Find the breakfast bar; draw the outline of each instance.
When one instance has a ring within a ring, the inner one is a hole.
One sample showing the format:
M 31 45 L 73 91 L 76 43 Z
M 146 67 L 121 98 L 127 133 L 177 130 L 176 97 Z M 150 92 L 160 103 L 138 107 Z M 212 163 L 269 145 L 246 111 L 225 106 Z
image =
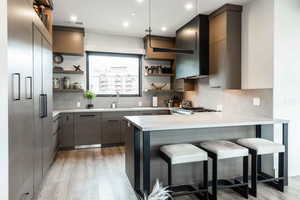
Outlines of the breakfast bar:
M 166 185 L 166 167 L 164 163 L 159 157 L 159 148 L 161 145 L 182 143 L 189 143 L 197 145 L 202 141 L 226 139 L 227 140 L 234 140 L 242 138 L 261 138 L 273 134 L 273 125 L 278 124 L 282 124 L 282 143 L 286 148 L 286 153 L 288 150 L 288 120 L 273 119 L 265 117 L 250 116 L 217 112 L 218 113 L 198 113 L 191 115 L 171 115 L 139 116 L 126 116 L 125 118 L 131 128 L 128 134 L 127 141 L 125 142 L 126 154 L 126 172 L 129 180 L 137 193 L 148 193 L 157 178 Z M 196 182 L 202 178 L 201 170 L 193 165 L 176 168 L 176 176 L 175 181 L 178 185 L 186 175 L 190 176 L 189 181 Z M 225 166 L 229 165 L 224 160 L 221 172 L 222 176 L 237 176 L 240 168 L 230 168 Z M 273 158 L 265 158 L 266 162 L 262 161 L 261 157 L 258 158 L 258 169 L 273 170 Z M 288 170 L 287 164 L 288 158 L 286 155 L 285 160 L 285 177 L 287 177 Z M 241 161 L 234 160 L 238 165 Z M 287 185 L 287 178 L 284 183 Z

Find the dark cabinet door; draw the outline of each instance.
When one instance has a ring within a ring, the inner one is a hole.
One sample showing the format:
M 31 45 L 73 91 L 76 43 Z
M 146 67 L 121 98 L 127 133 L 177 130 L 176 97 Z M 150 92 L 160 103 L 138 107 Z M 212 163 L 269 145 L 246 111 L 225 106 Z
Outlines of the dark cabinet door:
M 42 152 L 43 146 L 43 129 L 42 118 L 40 118 L 40 96 L 42 88 L 42 36 L 41 34 L 35 26 L 33 26 L 33 50 L 34 68 L 33 73 L 34 71 L 34 86 L 33 84 L 34 90 L 34 99 L 33 97 L 34 103 L 34 117 L 35 127 L 34 134 L 35 132 L 34 143 L 34 153 L 33 151 L 34 157 L 34 187 L 35 195 L 39 189 L 39 187 L 43 177 L 43 150 Z
M 43 38 L 42 39 L 42 77 L 43 81 L 42 88 L 42 93 L 47 95 L 46 96 L 47 100 L 44 102 L 46 105 L 45 111 L 45 115 L 42 120 L 43 124 L 42 133 L 43 131 L 43 176 L 45 176 L 53 160 L 53 142 L 52 125 L 53 127 L 52 114 L 53 107 L 52 104 L 52 74 L 53 74 L 52 70 L 53 66 L 52 61 L 52 48 L 50 44 Z
M 75 114 L 75 145 L 85 145 L 100 144 L 101 142 L 101 123 L 100 114 L 98 113 L 77 113 L 79 114 Z
M 59 147 L 64 148 L 73 148 L 75 145 L 74 128 L 74 115 L 71 113 L 64 113 L 66 114 L 62 114 L 62 130 L 60 134 L 59 135 Z
M 177 79 L 195 76 L 198 75 L 199 71 L 199 65 L 197 68 L 198 46 L 198 25 L 199 23 L 198 18 L 195 18 L 187 24 L 176 32 L 176 48 L 181 49 L 183 49 L 194 50 L 194 54 L 176 54 L 176 77 Z
M 120 117 L 117 117 L 113 118 L 103 118 L 102 121 L 102 144 L 106 145 L 109 144 L 117 144 L 121 143 L 121 121 Z

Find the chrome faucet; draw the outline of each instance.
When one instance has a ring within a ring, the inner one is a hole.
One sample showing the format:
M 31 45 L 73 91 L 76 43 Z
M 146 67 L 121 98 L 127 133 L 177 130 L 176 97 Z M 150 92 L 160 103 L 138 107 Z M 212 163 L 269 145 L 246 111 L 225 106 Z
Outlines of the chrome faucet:
M 119 105 L 120 96 L 120 92 L 118 90 L 116 93 L 117 102 L 116 100 L 116 107 L 120 106 Z
M 118 90 L 116 93 L 116 101 L 113 101 L 111 104 L 111 108 L 117 108 L 119 105 L 120 94 Z

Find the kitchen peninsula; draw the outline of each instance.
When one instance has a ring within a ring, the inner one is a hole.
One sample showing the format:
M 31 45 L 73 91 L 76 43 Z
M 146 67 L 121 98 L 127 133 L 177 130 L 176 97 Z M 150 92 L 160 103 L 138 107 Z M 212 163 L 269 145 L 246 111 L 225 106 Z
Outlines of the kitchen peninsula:
M 160 179 L 163 183 L 167 183 L 167 165 L 163 160 L 159 158 L 159 149 L 161 145 L 181 143 L 191 143 L 197 145 L 202 141 L 219 139 L 232 140 L 240 138 L 255 137 L 259 138 L 264 136 L 264 128 L 271 130 L 274 124 L 282 124 L 283 144 L 286 144 L 286 152 L 288 148 L 287 142 L 288 140 L 288 120 L 283 120 L 260 117 L 254 117 L 243 115 L 220 113 L 203 113 L 197 113 L 193 115 L 176 115 L 136 116 L 126 116 L 125 118 L 131 126 L 131 130 L 128 134 L 125 141 L 126 153 L 126 172 L 129 179 L 136 192 L 149 192 L 156 179 Z M 188 182 L 196 184 L 201 179 L 201 163 L 181 166 L 175 166 L 173 182 L 177 185 Z M 228 162 L 232 163 L 232 159 L 228 161 L 221 161 L 222 167 L 221 176 L 232 177 L 241 175 L 239 164 L 241 160 L 234 160 L 237 167 L 229 167 Z M 260 165 L 263 165 L 263 169 L 268 168 L 273 169 L 273 162 L 261 163 L 261 160 L 259 160 Z M 286 178 L 287 176 L 287 166 L 286 168 Z

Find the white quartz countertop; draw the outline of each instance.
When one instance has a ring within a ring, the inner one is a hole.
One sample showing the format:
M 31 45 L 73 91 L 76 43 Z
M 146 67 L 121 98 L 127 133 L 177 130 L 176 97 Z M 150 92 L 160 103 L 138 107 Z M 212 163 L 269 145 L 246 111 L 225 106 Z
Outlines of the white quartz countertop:
M 53 118 L 54 118 L 58 115 L 62 113 L 73 113 L 90 112 L 116 112 L 139 111 L 147 111 L 164 110 L 169 110 L 173 108 L 163 107 L 133 107 L 131 108 L 104 108 L 86 109 L 74 109 L 58 110 L 54 110 L 53 113 Z
M 126 116 L 125 118 L 131 123 L 138 128 L 143 131 L 154 131 L 175 130 L 188 129 L 211 128 L 239 126 L 263 125 L 281 123 L 288 123 L 288 120 L 284 120 L 268 118 L 264 117 L 258 117 L 242 115 L 226 113 L 218 112 L 205 112 L 201 113 L 197 113 L 192 115 L 165 115 L 143 116 Z

